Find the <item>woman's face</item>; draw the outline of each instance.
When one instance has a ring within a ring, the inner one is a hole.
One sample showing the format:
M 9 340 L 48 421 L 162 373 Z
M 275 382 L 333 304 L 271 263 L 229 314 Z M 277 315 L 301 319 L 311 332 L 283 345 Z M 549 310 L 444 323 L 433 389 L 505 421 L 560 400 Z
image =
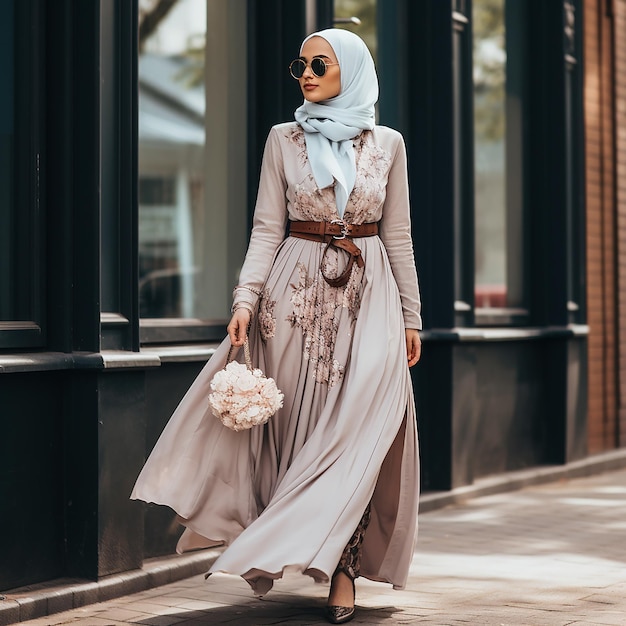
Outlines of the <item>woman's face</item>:
M 324 38 L 315 36 L 306 41 L 302 49 L 301 58 L 308 64 L 301 78 L 298 79 L 304 98 L 311 102 L 321 102 L 339 95 L 341 88 L 341 76 L 337 58 L 331 45 Z M 310 63 L 315 57 L 322 58 L 327 64 L 325 74 L 321 77 L 316 76 L 311 70 Z

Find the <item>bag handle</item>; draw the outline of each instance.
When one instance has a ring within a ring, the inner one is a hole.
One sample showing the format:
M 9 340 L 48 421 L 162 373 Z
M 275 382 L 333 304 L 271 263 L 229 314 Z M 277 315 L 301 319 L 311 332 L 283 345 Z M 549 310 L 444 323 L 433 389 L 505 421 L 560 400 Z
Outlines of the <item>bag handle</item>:
M 249 370 L 253 370 L 251 359 L 249 343 L 248 339 L 248 335 L 246 333 L 246 337 L 243 345 L 244 351 L 245 364 Z M 233 359 L 232 354 L 235 346 L 231 344 L 227 357 L 226 362 L 227 366 Z

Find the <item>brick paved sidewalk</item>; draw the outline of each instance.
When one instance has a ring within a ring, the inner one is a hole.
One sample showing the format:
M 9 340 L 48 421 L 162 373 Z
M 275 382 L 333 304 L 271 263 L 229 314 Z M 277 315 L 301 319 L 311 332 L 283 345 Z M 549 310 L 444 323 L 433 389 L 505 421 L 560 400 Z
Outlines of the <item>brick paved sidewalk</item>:
M 480 626 L 501 625 L 511 626 L 626 625 L 626 470 L 592 477 L 556 483 L 504 494 L 478 498 L 465 504 L 423 514 L 420 519 L 420 536 L 406 591 L 392 591 L 389 586 L 362 580 L 357 581 L 357 616 L 353 624 L 415 624 Z M 273 591 L 263 600 L 253 598 L 246 583 L 235 577 L 217 575 L 206 581 L 200 576 L 107 602 L 21 623 L 32 626 L 75 624 L 90 626 L 141 624 L 157 626 L 223 624 L 246 625 L 282 624 L 299 625 L 324 623 L 323 612 L 328 587 L 310 582 L 298 574 L 277 582 Z

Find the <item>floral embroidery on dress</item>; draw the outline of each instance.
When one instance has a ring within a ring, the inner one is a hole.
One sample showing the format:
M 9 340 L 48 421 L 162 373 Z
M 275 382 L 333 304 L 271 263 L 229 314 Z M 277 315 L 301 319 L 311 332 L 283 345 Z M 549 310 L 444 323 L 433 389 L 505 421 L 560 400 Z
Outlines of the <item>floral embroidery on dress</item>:
M 301 219 L 314 221 L 325 220 L 329 221 L 338 218 L 333 185 L 322 189 L 318 187 L 310 170 L 299 184 L 295 184 L 293 188 L 294 198 L 293 203 Z M 296 125 L 289 132 L 287 136 L 288 141 L 296 147 L 296 158 L 299 164 L 303 169 L 307 167 L 308 159 L 304 132 L 300 126 Z
M 361 304 L 362 284 L 362 278 L 364 273 L 364 269 L 357 266 L 353 266 L 352 272 L 349 280 L 345 286 L 341 305 L 348 309 L 353 319 L 355 321 Z
M 299 277 L 298 285 L 292 284 L 293 292 L 291 298 L 293 312 L 286 319 L 293 326 L 298 326 L 302 329 L 305 339 L 303 357 L 313 365 L 315 380 L 319 383 L 326 383 L 331 387 L 343 381 L 345 365 L 334 359 L 334 350 L 340 319 L 338 312 L 341 308 L 347 308 L 354 323 L 360 302 L 360 285 L 363 272 L 362 268 L 354 269 L 347 285 L 343 287 L 332 287 L 324 280 L 319 271 L 314 279 L 309 276 L 305 265 L 300 262 L 297 266 Z M 328 262 L 334 265 L 332 258 L 335 251 L 329 249 Z
M 355 264 L 353 267 L 349 280 L 343 288 L 339 288 L 342 293 L 339 306 L 347 308 L 351 315 L 353 322 L 356 318 L 361 304 L 362 278 L 364 270 Z M 348 254 L 331 246 L 326 253 L 323 260 L 322 269 L 323 274 L 331 278 L 337 277 L 344 268 L 339 269 L 339 262 L 340 254 L 346 261 L 348 258 Z
M 287 139 L 296 146 L 298 161 L 302 167 L 307 163 L 308 159 L 306 148 L 306 142 L 304 132 L 299 125 L 295 125 L 289 132 Z
M 386 193 L 386 182 L 392 159 L 391 154 L 377 145 L 373 139 L 372 132 L 365 130 L 354 141 L 356 164 L 356 177 L 354 187 L 350 195 L 344 216 L 345 222 L 358 224 L 377 221 Z M 293 202 L 295 212 L 304 220 L 323 220 L 330 221 L 338 218 L 335 197 L 334 185 L 322 189 L 318 188 L 313 175 L 309 172 L 299 184 L 295 184 L 293 188 L 294 197 Z M 308 161 L 304 131 L 296 125 L 287 135 L 288 139 L 296 148 L 296 159 L 303 169 Z
M 275 300 L 270 300 L 269 291 L 266 287 L 262 292 L 260 298 L 258 316 L 258 324 L 261 337 L 264 342 L 275 336 L 276 326 L 276 319 L 274 313 L 276 302 Z
M 331 221 L 338 218 L 335 200 L 334 187 L 328 187 L 323 189 L 319 189 L 316 184 L 313 175 L 309 174 L 303 182 L 294 186 L 294 204 L 301 219 L 313 221 Z
M 328 386 L 332 387 L 340 383 L 343 379 L 344 375 L 345 367 L 339 363 L 336 359 L 333 359 L 329 372 Z
M 358 224 L 376 221 L 380 212 L 380 207 L 384 201 L 386 194 L 386 183 L 392 160 L 391 154 L 374 143 L 371 131 L 363 131 L 355 148 L 357 155 L 357 172 L 354 186 L 343 218 L 348 222 Z

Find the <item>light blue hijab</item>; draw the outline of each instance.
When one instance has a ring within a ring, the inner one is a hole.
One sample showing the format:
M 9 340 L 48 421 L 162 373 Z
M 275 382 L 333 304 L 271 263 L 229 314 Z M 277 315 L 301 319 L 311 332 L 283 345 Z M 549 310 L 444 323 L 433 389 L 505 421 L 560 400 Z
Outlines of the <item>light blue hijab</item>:
M 304 130 L 308 157 L 316 183 L 321 190 L 336 182 L 335 194 L 338 213 L 342 218 L 357 175 L 353 139 L 365 129 L 372 129 L 375 124 L 375 104 L 378 98 L 378 81 L 373 60 L 367 46 L 360 37 L 350 31 L 339 29 L 327 29 L 309 35 L 302 43 L 315 36 L 323 37 L 332 47 L 338 60 L 341 74 L 341 91 L 337 96 L 319 103 L 313 103 L 306 100 L 295 112 L 295 118 Z

